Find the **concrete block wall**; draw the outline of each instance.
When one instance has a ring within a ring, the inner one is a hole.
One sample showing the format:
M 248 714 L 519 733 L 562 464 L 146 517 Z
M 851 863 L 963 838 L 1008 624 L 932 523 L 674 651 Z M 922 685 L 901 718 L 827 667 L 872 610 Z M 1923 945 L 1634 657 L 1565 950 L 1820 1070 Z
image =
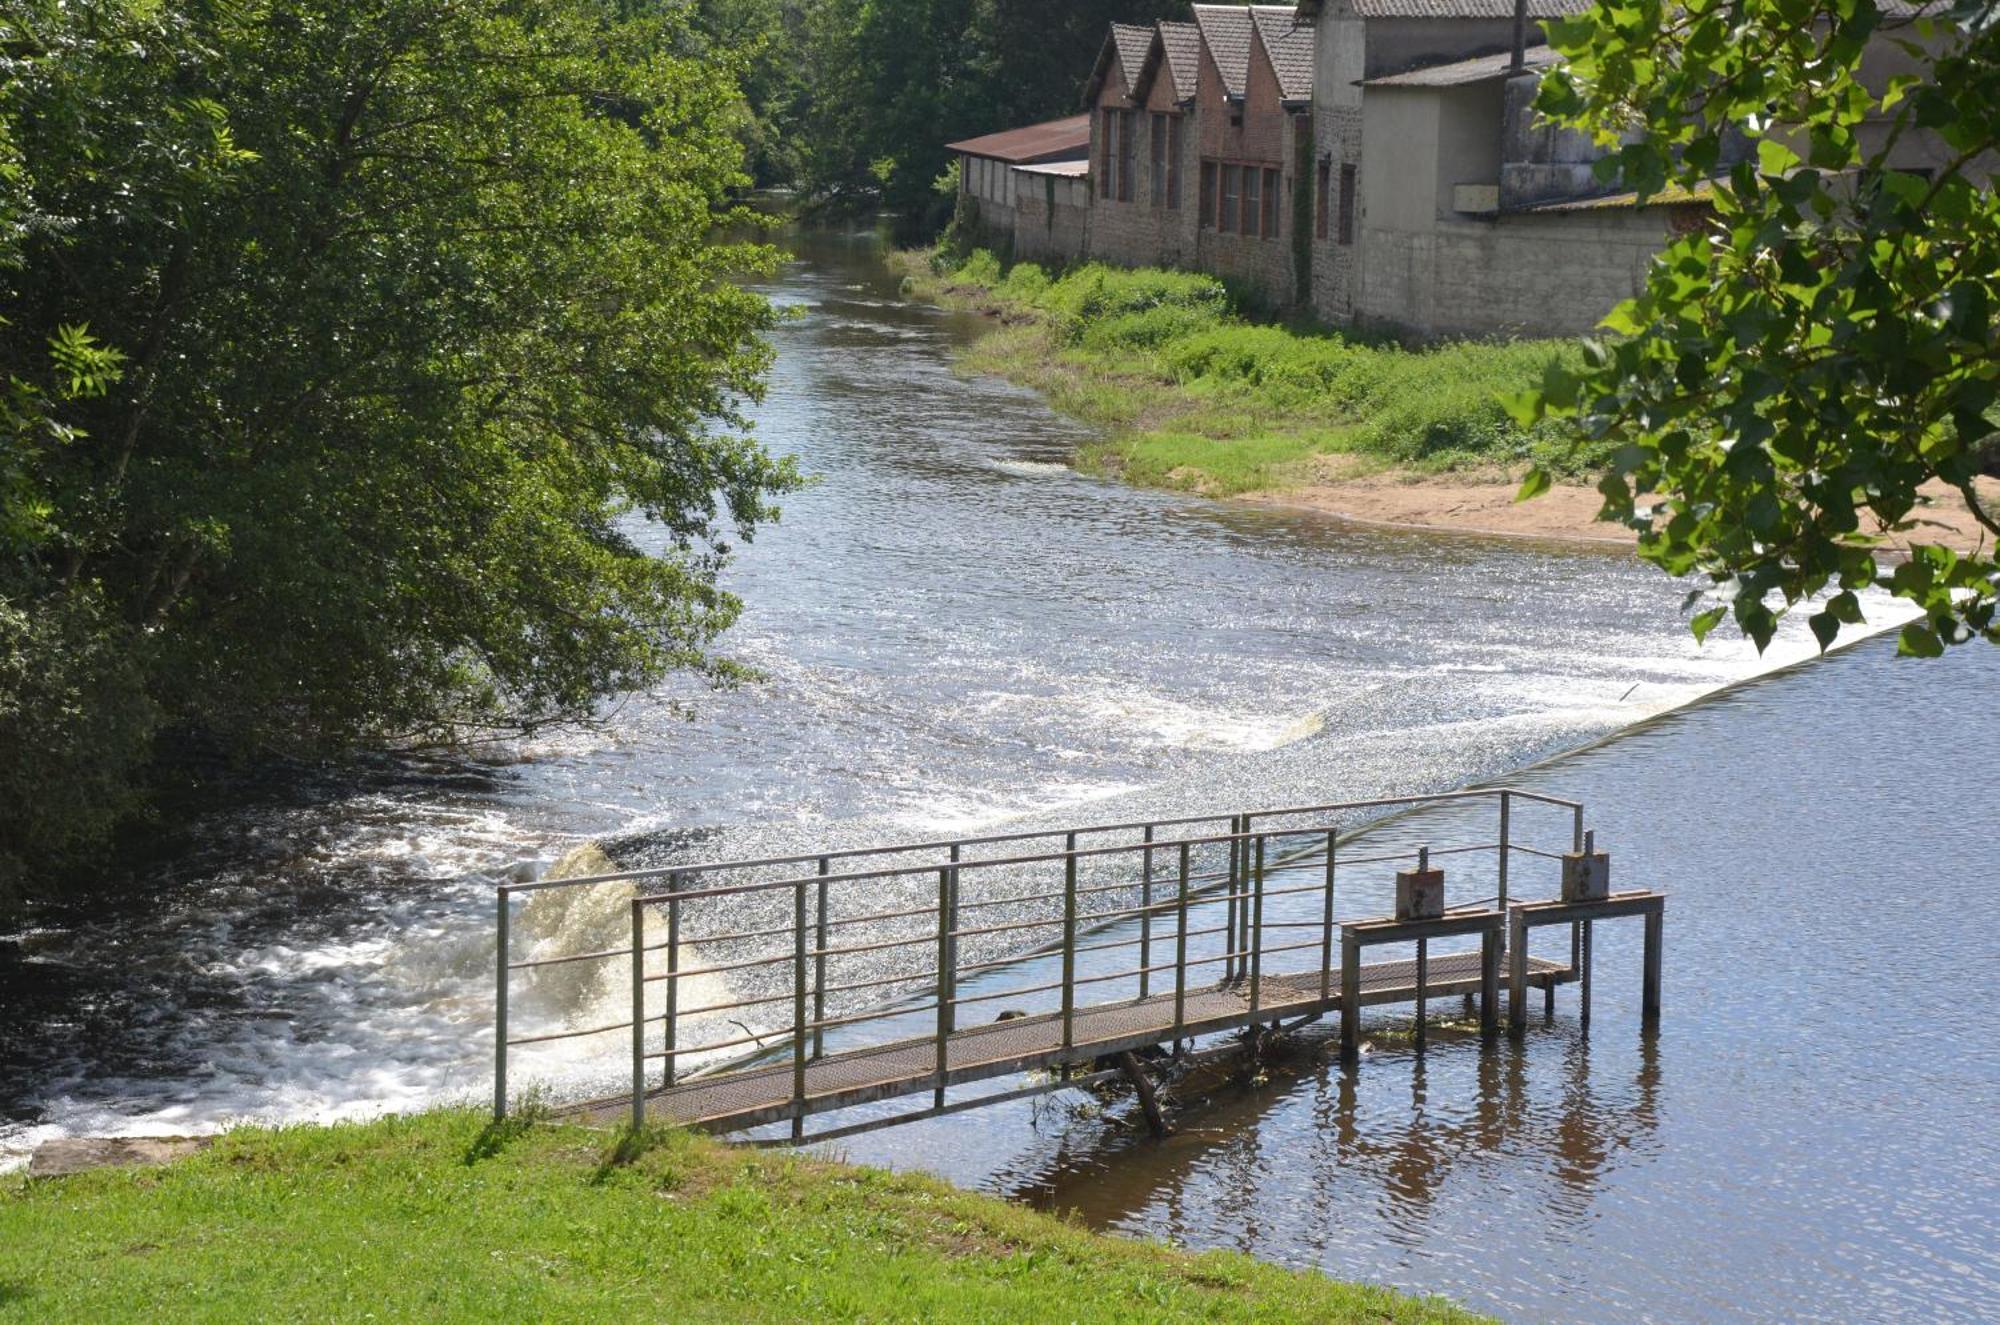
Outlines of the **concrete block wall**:
M 1095 214 L 1090 193 L 1090 181 L 1084 177 L 1058 177 L 1026 171 L 1015 171 L 1016 203 L 1013 209 L 1013 259 L 1055 266 L 1075 262 L 1089 250 Z
M 1363 227 L 1367 270 L 1354 320 L 1363 326 L 1414 336 L 1564 336 L 1588 333 L 1615 304 L 1637 293 L 1653 259 L 1685 218 L 1674 208 L 1612 208 L 1505 215 L 1493 221 L 1444 221 L 1428 232 Z

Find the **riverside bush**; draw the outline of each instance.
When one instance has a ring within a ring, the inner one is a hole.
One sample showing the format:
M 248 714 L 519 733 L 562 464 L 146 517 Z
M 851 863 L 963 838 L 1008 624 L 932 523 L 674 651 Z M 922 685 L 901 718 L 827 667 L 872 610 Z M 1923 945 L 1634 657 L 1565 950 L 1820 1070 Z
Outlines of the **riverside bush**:
M 1577 366 L 1577 347 L 1562 341 L 1453 342 L 1414 348 L 1363 341 L 1333 331 L 1250 320 L 1218 279 L 1204 274 L 1086 263 L 1052 279 L 1042 267 L 1025 263 L 1005 272 L 990 252 L 975 252 L 949 275 L 951 287 L 981 289 L 1023 322 L 974 353 L 975 363 L 1048 389 L 1058 404 L 1112 431 L 1100 449 L 1134 480 L 1223 494 L 1284 486 L 1310 475 L 1314 455 L 1355 453 L 1413 469 L 1432 471 L 1535 463 L 1577 475 L 1602 460 L 1601 449 L 1577 442 L 1573 431 L 1548 423 L 1523 428 L 1500 401 L 1541 381 L 1549 366 Z

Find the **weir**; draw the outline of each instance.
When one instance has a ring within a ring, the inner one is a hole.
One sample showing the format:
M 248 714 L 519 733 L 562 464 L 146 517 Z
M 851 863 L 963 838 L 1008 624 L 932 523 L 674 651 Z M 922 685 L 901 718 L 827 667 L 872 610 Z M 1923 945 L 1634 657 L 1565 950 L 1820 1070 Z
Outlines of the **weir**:
M 1233 1031 L 1257 1034 L 1339 1016 L 1343 1057 L 1357 1056 L 1362 1008 L 1413 1003 L 1421 1046 L 1428 999 L 1459 997 L 1479 1005 L 1481 1033 L 1497 1036 L 1503 965 L 1513 1034 L 1525 1032 L 1528 993 L 1539 988 L 1551 1016 L 1558 985 L 1578 984 L 1581 1017 L 1589 1021 L 1591 927 L 1600 919 L 1644 917 L 1643 1017 L 1658 1017 L 1664 897 L 1656 892 L 1608 892 L 1608 857 L 1596 852 L 1581 803 L 1512 787 L 992 835 L 501 884 L 497 891 L 495 1116 L 509 1110 L 509 1051 L 567 1041 L 622 1044 L 624 1089 L 562 1110 L 600 1122 L 660 1120 L 724 1133 L 789 1120 L 796 1141 L 811 1117 L 886 1099 L 929 1094 L 929 1106 L 813 1134 L 821 1138 L 1124 1076 L 1158 1123 L 1140 1052 L 1205 1057 L 1200 1042 Z M 584 952 L 518 957 L 509 933 L 521 899 L 553 889 L 624 889 L 629 941 Z M 625 1020 L 516 1035 L 509 1016 L 516 984 L 588 964 L 625 981 L 630 1001 Z M 1571 932 L 1563 959 L 1529 954 L 1530 930 L 1558 924 Z M 1023 1087 L 948 1097 L 954 1088 L 1026 1073 L 1040 1074 Z M 1432 955 L 1431 944 L 1471 938 L 1478 948 Z M 1414 952 L 1364 964 L 1363 953 L 1387 946 Z M 1445 874 L 1458 890 L 1483 894 L 1446 905 Z

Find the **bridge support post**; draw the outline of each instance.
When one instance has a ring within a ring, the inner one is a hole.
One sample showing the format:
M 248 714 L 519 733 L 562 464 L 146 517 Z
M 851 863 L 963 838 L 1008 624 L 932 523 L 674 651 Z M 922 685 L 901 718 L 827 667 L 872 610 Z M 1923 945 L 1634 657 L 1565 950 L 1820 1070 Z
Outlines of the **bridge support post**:
M 1480 1016 L 1482 1037 L 1489 1040 L 1494 1038 L 1498 1031 L 1498 993 L 1500 961 L 1504 944 L 1501 931 L 1497 928 L 1487 931 L 1482 938 L 1481 953 L 1481 977 Z
M 1527 968 L 1526 916 L 1517 907 L 1509 911 L 1507 954 L 1509 969 L 1509 1005 L 1508 1018 L 1510 1035 L 1517 1036 L 1524 1035 L 1526 1026 Z
M 1351 932 L 1343 932 L 1341 968 L 1341 1056 L 1344 1062 L 1353 1063 L 1358 1057 L 1360 1005 L 1359 937 Z
M 1170 1130 L 1158 1102 L 1154 1086 L 1136 1055 L 1129 1051 L 1119 1054 L 1120 1066 L 1133 1087 L 1146 1118 L 1149 1128 L 1154 1136 L 1161 1137 L 1168 1135 Z
M 1664 915 L 1662 910 L 1647 913 L 1644 924 L 1644 968 L 1642 998 L 1642 1016 L 1647 1023 L 1657 1022 L 1661 1009 L 1662 960 Z

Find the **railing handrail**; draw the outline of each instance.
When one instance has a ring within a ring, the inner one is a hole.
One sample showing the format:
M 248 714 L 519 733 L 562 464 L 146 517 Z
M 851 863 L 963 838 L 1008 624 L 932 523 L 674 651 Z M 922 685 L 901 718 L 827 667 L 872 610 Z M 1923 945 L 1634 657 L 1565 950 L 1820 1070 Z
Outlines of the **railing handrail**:
M 1500 908 L 1508 904 L 1510 856 L 1560 857 L 1512 838 L 1510 809 L 1515 798 L 1569 810 L 1571 851 L 1583 849 L 1584 805 L 1568 798 L 1503 786 L 1065 829 L 1040 830 L 698 865 L 677 865 L 498 887 L 495 1108 L 505 1114 L 507 1047 L 631 1031 L 634 1121 L 639 1121 L 647 1062 L 666 1060 L 664 1085 L 675 1084 L 677 1061 L 742 1045 L 791 1040 L 796 1132 L 806 1114 L 805 1063 L 824 1054 L 822 1034 L 830 1028 L 935 1009 L 939 1108 L 949 1079 L 944 1047 L 955 1027 L 957 1005 L 1060 990 L 1063 1051 L 1071 1050 L 1080 987 L 1137 977 L 1144 998 L 1152 973 L 1174 971 L 1174 1027 L 1182 1026 L 1189 969 L 1221 963 L 1224 986 L 1245 983 L 1253 1017 L 1262 1004 L 1266 957 L 1320 948 L 1322 1002 L 1330 981 L 1335 865 L 1366 865 L 1439 855 L 1494 851 Z M 508 984 L 512 971 L 623 957 L 632 961 L 630 1021 L 510 1040 L 508 1033 Z M 513 962 L 509 948 L 509 905 L 516 892 L 632 882 L 630 946 Z M 791 1024 L 737 1037 L 693 1046 L 681 1043 L 676 1025 L 684 1015 L 720 1013 L 787 1001 L 788 994 L 762 994 L 680 1011 L 679 986 L 688 979 L 791 964 Z M 730 961 L 680 964 L 681 912 L 690 901 L 792 891 L 791 924 L 692 940 L 791 938 L 786 950 Z M 1498 839 L 1339 856 L 1340 844 L 1401 818 L 1392 814 L 1342 829 L 1341 816 L 1358 811 L 1497 801 Z M 937 880 L 936 904 L 833 916 L 827 903 L 831 886 L 928 877 Z M 827 957 L 935 944 L 937 969 L 828 986 Z M 960 901 L 960 880 L 975 871 L 997 872 L 1060 863 L 1065 877 L 1061 891 Z M 958 978 L 1060 951 L 1062 979 L 1025 989 L 960 993 Z M 997 960 L 960 965 L 959 939 L 1014 930 L 1059 929 L 1063 939 Z M 935 982 L 936 1002 L 912 1008 L 905 997 L 829 1018 L 827 994 Z M 966 926 L 959 909 L 1062 898 L 1062 915 L 1010 924 Z M 1265 900 L 1324 891 L 1324 918 L 1265 920 Z M 1145 864 L 1133 878 L 1079 887 L 1080 863 L 1139 856 Z M 816 865 L 818 873 L 688 888 L 686 883 L 728 871 Z M 964 847 L 1060 838 L 1061 848 L 967 860 Z M 1138 947 L 1134 970 L 1078 970 L 1077 955 Z M 833 873 L 831 862 L 947 850 L 950 856 Z M 1268 874 L 1307 866 L 1324 858 L 1324 882 L 1267 889 Z M 1174 962 L 1154 965 L 1152 920 L 1173 916 Z M 1169 899 L 1154 895 L 1154 861 L 1178 856 L 1178 883 Z M 1139 904 L 1082 912 L 1081 896 L 1140 891 Z M 1325 929 L 1316 941 L 1266 947 L 1267 930 Z M 1136 932 L 1114 942 L 1079 947 L 1079 939 L 1137 918 Z M 1222 924 L 1191 931 L 1189 909 L 1196 904 L 1226 909 Z M 1227 821 L 1229 832 L 1161 839 L 1157 830 Z M 906 939 L 880 922 L 932 916 L 936 921 Z M 1186 950 L 1188 938 L 1221 934 L 1221 952 L 1197 957 Z M 863 944 L 836 944 L 830 930 L 873 923 Z M 1192 851 L 1226 847 L 1227 865 L 1214 852 L 1215 869 L 1191 870 Z M 665 1013 L 648 1015 L 644 989 L 663 982 L 667 993 Z M 664 909 L 666 941 L 648 942 L 646 917 Z M 1143 829 L 1142 838 L 1085 846 L 1085 837 Z M 647 1049 L 643 1029 L 665 1023 L 664 1050 Z M 666 972 L 647 974 L 645 954 L 666 949 Z M 1307 839 L 1305 849 L 1271 852 L 1287 838 Z M 1191 889 L 1195 881 L 1227 881 L 1220 891 Z M 647 891 L 646 880 L 670 880 L 665 892 Z M 808 921 L 809 888 L 817 891 L 816 917 Z
M 1052 837 L 1172 827 L 1242 817 L 1238 811 L 1084 826 L 931 840 L 867 847 L 843 848 L 781 856 L 655 866 L 595 875 L 494 884 L 495 891 L 504 895 L 564 887 L 581 886 L 731 870 L 763 868 L 876 855 L 888 855 Z M 1513 786 L 1497 786 L 1319 804 L 1275 807 L 1247 812 L 1251 818 L 1337 812 L 1508 796 L 1576 811 L 1583 808 L 1581 802 Z M 1167 839 L 1153 844 L 1163 848 L 1181 839 Z

